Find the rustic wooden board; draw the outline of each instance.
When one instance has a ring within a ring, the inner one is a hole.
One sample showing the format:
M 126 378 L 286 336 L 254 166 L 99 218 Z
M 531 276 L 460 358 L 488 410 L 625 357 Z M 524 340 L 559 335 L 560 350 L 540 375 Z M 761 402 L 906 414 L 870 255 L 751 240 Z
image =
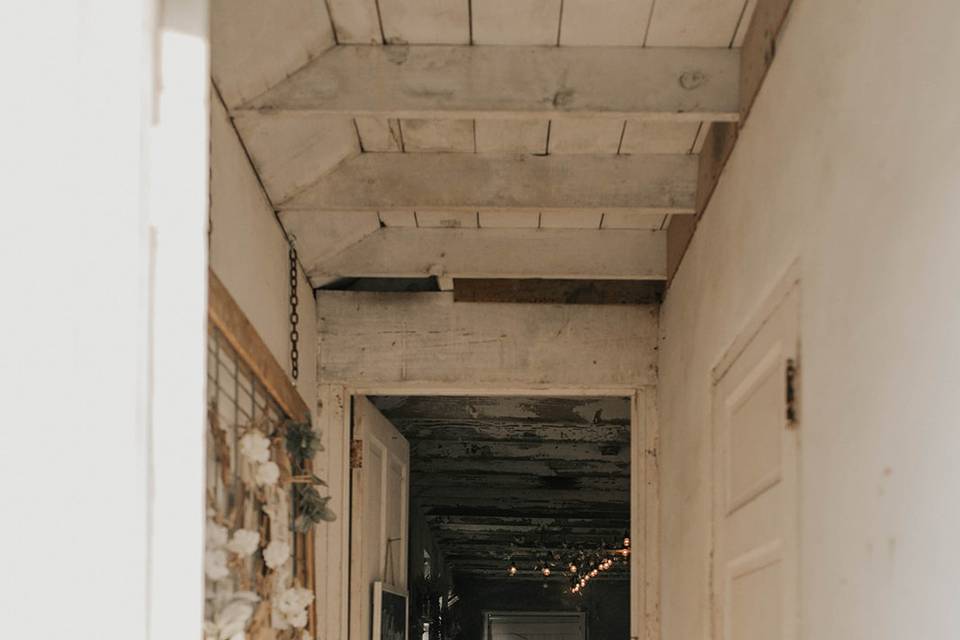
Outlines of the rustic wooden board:
M 425 228 L 438 228 L 457 229 L 455 228 L 476 229 L 478 226 L 478 216 L 476 211 L 458 211 L 427 209 L 420 209 L 418 208 L 415 213 L 418 227 Z
M 653 10 L 646 45 L 656 47 L 660 46 L 697 47 L 728 47 L 732 44 L 747 0 L 672 0 L 668 2 L 656 2 Z
M 399 152 L 403 150 L 403 139 L 399 121 L 395 119 L 380 118 L 367 116 L 355 118 L 355 123 L 363 152 Z
M 487 384 L 532 386 L 635 387 L 656 383 L 657 306 L 596 306 L 455 304 L 451 293 L 413 293 L 395 294 L 318 291 L 319 377 L 322 383 L 348 382 L 354 385 L 370 385 L 419 382 L 424 384 L 481 386 Z
M 549 121 L 545 120 L 524 120 L 484 119 L 475 121 L 476 143 L 476 149 L 478 153 L 520 153 L 541 154 L 546 153 L 547 137 Z
M 560 46 L 643 46 L 652 6 L 654 0 L 605 0 L 600 10 L 595 0 L 563 0 L 563 17 L 560 33 Z
M 271 111 L 303 111 L 354 116 L 371 115 L 396 118 L 552 118 L 594 116 L 623 120 L 633 118 L 678 121 L 735 121 L 739 116 L 739 51 L 722 48 L 561 47 L 485 46 L 463 47 L 435 46 L 365 46 L 345 45 L 332 49 L 242 108 Z
M 335 254 L 324 254 L 314 247 L 329 240 L 316 212 L 284 212 L 283 219 L 286 228 L 296 235 L 303 250 L 300 257 L 310 278 L 349 277 L 376 277 L 529 278 L 604 280 L 664 280 L 666 275 L 666 232 L 645 230 L 599 231 L 528 229 L 380 228 Z M 475 225 L 476 213 L 467 218 Z M 310 234 L 321 234 L 316 239 Z
M 625 122 L 611 119 L 562 119 L 551 123 L 548 153 L 567 154 L 585 154 L 589 153 L 606 154 L 614 154 L 618 151 L 623 133 Z
M 583 211 L 543 210 L 540 215 L 540 227 L 544 229 L 587 229 L 596 230 L 600 228 L 604 213 L 601 211 Z
M 339 44 L 382 44 L 383 40 L 376 0 L 326 0 Z
M 481 154 L 379 154 L 369 153 L 346 160 L 336 169 L 279 206 L 284 210 L 323 209 L 334 210 L 428 208 L 468 210 L 518 208 L 532 211 L 560 209 L 601 212 L 615 210 L 654 213 L 693 213 L 695 204 L 697 169 L 697 158 L 686 155 L 625 156 L 605 155 L 556 155 L 548 156 Z
M 246 112 L 237 114 L 234 122 L 259 176 L 273 203 L 282 202 L 314 182 L 320 176 L 328 172 L 345 159 L 360 153 L 355 125 L 351 119 L 340 117 L 320 117 L 285 114 L 260 114 Z
M 444 120 L 430 119 L 405 119 L 400 121 L 404 150 L 408 152 L 464 152 L 471 153 L 475 151 L 474 121 L 470 119 L 448 119 Z
M 470 40 L 469 7 L 468 0 L 378 0 L 386 43 L 392 44 L 469 44 Z
M 690 153 L 693 148 L 701 123 L 691 122 L 678 123 L 633 121 L 627 123 L 620 150 L 624 154 L 667 154 Z
M 472 8 L 473 43 L 479 45 L 558 45 L 558 37 L 562 0 L 473 0 Z
M 454 295 L 457 302 L 537 303 L 560 304 L 644 304 L 659 303 L 665 286 L 660 281 L 584 280 L 518 279 L 465 279 L 459 278 L 455 280 Z
M 335 44 L 325 3 L 312 0 L 284 0 L 281 11 L 276 3 L 259 0 L 213 0 L 210 7 L 210 36 L 211 74 L 218 89 L 227 105 L 232 108 L 266 91 Z
M 484 228 L 539 228 L 540 216 L 538 212 L 507 210 L 487 210 L 479 212 L 478 223 L 479 227 Z

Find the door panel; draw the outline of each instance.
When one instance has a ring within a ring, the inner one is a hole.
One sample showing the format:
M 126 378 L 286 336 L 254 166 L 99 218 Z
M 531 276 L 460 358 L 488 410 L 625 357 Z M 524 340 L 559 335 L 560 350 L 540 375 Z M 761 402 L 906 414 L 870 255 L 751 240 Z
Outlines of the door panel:
M 354 466 L 351 478 L 350 620 L 350 640 L 366 640 L 371 639 L 373 583 L 380 580 L 404 592 L 407 588 L 409 447 L 405 437 L 364 397 L 355 397 L 353 403 Z
M 713 620 L 716 640 L 793 640 L 797 637 L 798 551 L 798 425 L 787 421 L 786 377 L 788 364 L 797 360 L 799 311 L 799 292 L 795 286 L 765 320 L 713 387 L 714 546 L 713 565 Z

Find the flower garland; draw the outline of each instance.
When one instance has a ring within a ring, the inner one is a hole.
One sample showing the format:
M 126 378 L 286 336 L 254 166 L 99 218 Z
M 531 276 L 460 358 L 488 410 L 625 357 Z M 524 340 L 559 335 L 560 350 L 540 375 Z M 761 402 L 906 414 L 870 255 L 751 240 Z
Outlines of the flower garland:
M 254 424 L 238 429 L 236 473 L 241 481 L 238 493 L 230 500 L 230 514 L 218 511 L 214 490 L 208 491 L 208 520 L 206 525 L 204 570 L 207 580 L 208 617 L 204 625 L 204 640 L 243 640 L 262 637 L 289 640 L 310 640 L 310 634 L 305 630 L 309 619 L 308 610 L 314 598 L 312 591 L 297 584 L 287 585 L 292 576 L 287 566 L 293 552 L 287 531 L 304 533 L 318 523 L 336 518 L 328 506 L 329 498 L 320 495 L 316 488 L 325 484 L 312 473 L 308 462 L 321 447 L 310 423 L 288 421 L 272 431 L 267 424 Z M 235 486 L 231 476 L 231 458 L 226 427 L 220 427 L 216 406 L 209 412 L 214 460 L 224 492 Z M 256 510 L 267 517 L 258 530 L 241 526 L 247 499 L 262 506 Z M 292 485 L 293 509 L 290 514 L 290 494 L 280 489 L 284 484 Z M 253 583 L 250 576 L 251 568 L 254 572 Z M 283 455 L 283 444 L 289 457 Z

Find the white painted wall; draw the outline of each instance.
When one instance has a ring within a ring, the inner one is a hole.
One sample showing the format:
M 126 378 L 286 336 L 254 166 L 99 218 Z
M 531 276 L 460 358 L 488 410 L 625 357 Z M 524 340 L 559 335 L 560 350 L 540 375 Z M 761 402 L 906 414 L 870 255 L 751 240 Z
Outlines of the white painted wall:
M 150 0 L 89 0 L 85 2 L 0 3 L 0 72 L 8 87 L 0 126 L 3 205 L 0 215 L 0 396 L 4 405 L 0 441 L 0 547 L 4 555 L 0 587 L 0 636 L 12 638 L 63 638 L 116 640 L 200 637 L 202 618 L 204 372 L 206 323 L 207 100 L 206 0 L 167 0 L 161 4 Z
M 288 247 L 282 230 L 250 164 L 222 103 L 214 93 L 212 97 L 211 207 L 210 265 L 246 314 L 284 370 L 290 373 L 289 268 Z M 316 310 L 312 288 L 300 270 L 298 293 L 299 299 L 300 369 L 297 387 L 312 412 L 316 414 L 317 387 L 316 382 Z
M 956 604 L 960 572 L 960 431 L 957 427 L 957 397 L 960 386 L 960 143 L 960 5 L 954 0 L 872 0 L 796 0 L 771 72 L 662 309 L 660 354 L 662 439 L 663 640 L 708 638 L 709 408 L 710 371 L 771 286 L 797 257 L 802 262 L 802 638 L 830 639 L 960 638 L 960 611 Z

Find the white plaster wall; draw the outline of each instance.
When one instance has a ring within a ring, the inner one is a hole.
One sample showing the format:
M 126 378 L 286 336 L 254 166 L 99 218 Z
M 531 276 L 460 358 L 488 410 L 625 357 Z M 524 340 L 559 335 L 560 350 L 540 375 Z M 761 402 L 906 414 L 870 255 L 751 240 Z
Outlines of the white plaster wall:
M 213 92 L 211 103 L 211 218 L 210 265 L 251 321 L 284 370 L 290 373 L 289 264 L 287 243 L 272 208 L 260 186 L 222 103 Z M 301 270 L 299 281 L 299 342 L 300 360 L 298 389 L 316 417 L 316 309 L 312 289 Z
M 960 56 L 960 4 L 953 0 L 795 0 L 774 64 L 735 151 L 662 308 L 660 353 L 662 440 L 663 639 L 672 640 L 708 639 L 709 421 L 710 370 L 781 274 L 799 257 L 802 271 L 802 637 L 821 640 L 960 638 L 960 610 L 956 602 L 960 577 L 960 432 L 956 397 L 960 388 Z

